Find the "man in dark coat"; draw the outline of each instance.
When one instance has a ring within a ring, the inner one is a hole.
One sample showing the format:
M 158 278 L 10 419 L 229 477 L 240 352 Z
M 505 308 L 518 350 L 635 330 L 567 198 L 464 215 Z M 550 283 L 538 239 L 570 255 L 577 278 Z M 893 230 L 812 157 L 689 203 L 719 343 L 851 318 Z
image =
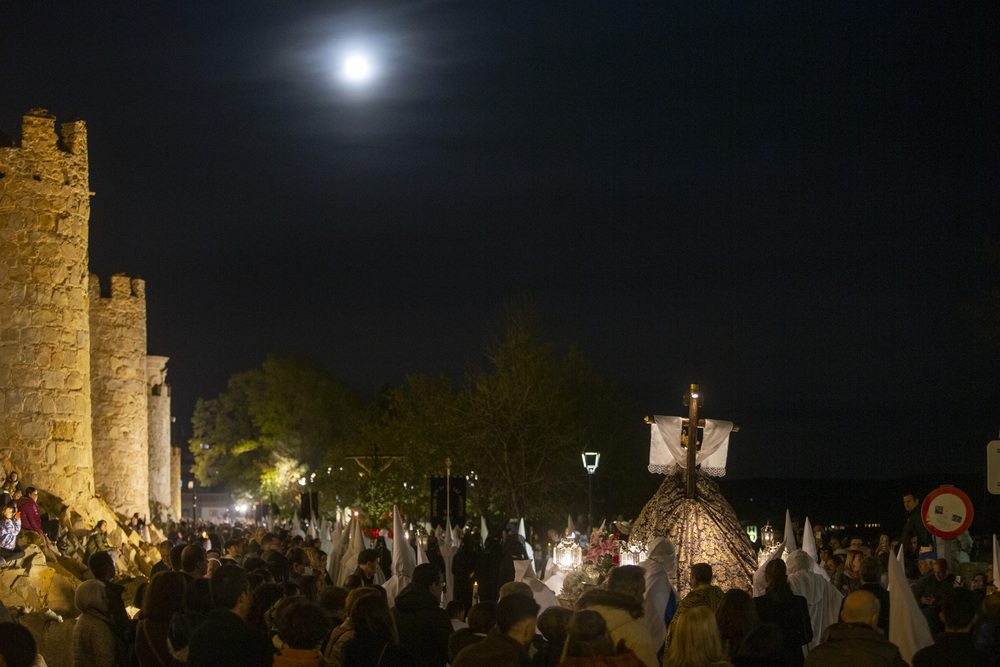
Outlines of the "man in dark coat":
M 194 633 L 191 638 L 187 663 L 187 667 L 270 667 L 273 662 L 274 648 L 267 636 L 250 631 L 245 622 L 245 617 L 249 603 L 249 585 L 246 572 L 241 567 L 226 564 L 219 568 L 212 576 L 210 582 L 211 596 L 215 607 L 206 620 Z
M 888 637 L 890 599 L 889 592 L 881 586 L 881 567 L 876 559 L 872 557 L 867 557 L 862 562 L 860 569 L 862 584 L 860 590 L 866 590 L 872 593 L 878 600 L 880 604 L 880 612 L 878 624 L 880 630 Z
M 400 644 L 410 651 L 418 667 L 443 667 L 448 661 L 448 641 L 453 629 L 449 614 L 439 605 L 443 584 L 440 571 L 432 564 L 425 563 L 414 567 L 411 582 L 397 596 L 392 610 L 397 626 Z
M 912 663 L 913 667 L 933 667 L 959 665 L 974 667 L 984 666 L 988 664 L 986 655 L 977 652 L 970 632 L 976 613 L 976 607 L 971 592 L 957 587 L 945 595 L 941 605 L 941 613 L 946 631 L 936 637 L 936 643 L 920 650 L 913 656 Z
M 535 633 L 536 623 L 539 606 L 531 597 L 516 594 L 504 597 L 496 605 L 496 626 L 488 632 L 486 638 L 461 650 L 453 663 L 453 667 L 476 667 L 482 665 L 489 665 L 493 667 L 523 667 L 530 664 L 527 648 Z
M 870 592 L 859 590 L 847 595 L 841 613 L 841 622 L 828 627 L 824 634 L 824 641 L 809 652 L 805 660 L 805 667 L 842 667 L 849 665 L 856 667 L 906 667 L 897 647 L 886 639 L 878 629 L 879 605 L 878 599 Z

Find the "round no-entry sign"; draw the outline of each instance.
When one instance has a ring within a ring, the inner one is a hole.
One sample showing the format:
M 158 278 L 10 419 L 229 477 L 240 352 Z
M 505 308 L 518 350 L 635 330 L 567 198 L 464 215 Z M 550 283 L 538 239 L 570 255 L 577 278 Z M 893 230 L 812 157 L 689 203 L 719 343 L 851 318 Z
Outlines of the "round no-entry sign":
M 971 501 L 965 493 L 954 487 L 944 486 L 929 493 L 922 504 L 921 513 L 924 524 L 931 534 L 946 539 L 956 538 L 968 529 L 973 519 L 973 506 Z

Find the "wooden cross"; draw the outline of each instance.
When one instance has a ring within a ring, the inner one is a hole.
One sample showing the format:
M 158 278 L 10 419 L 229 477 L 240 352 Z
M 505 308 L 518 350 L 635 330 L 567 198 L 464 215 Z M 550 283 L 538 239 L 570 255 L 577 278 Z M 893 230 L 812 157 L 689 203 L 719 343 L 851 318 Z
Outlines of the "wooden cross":
M 701 400 L 697 384 L 691 384 L 688 394 L 684 398 L 684 402 L 689 406 L 689 417 L 681 420 L 687 427 L 687 435 L 682 435 L 681 443 L 686 449 L 686 459 L 685 477 L 686 485 L 685 498 L 695 499 L 697 495 L 695 470 L 698 447 L 698 428 L 705 427 L 705 419 L 699 419 L 698 412 L 699 404 Z M 739 432 L 739 427 L 734 425 L 731 432 Z M 653 420 L 647 417 L 646 422 L 650 424 Z

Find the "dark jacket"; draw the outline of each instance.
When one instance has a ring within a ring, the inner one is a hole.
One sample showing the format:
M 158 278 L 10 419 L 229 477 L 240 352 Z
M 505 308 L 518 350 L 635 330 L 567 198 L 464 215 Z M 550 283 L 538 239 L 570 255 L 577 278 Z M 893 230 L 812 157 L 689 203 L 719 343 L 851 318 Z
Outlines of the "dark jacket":
M 918 651 L 912 658 L 912 667 L 948 667 L 960 665 L 968 667 L 985 667 L 988 663 L 985 655 L 976 651 L 972 635 L 968 633 L 960 633 L 946 632 L 936 637 L 936 643 Z
M 469 646 L 461 651 L 452 664 L 453 667 L 526 667 L 531 664 L 525 647 L 515 640 L 493 628 L 487 635 L 485 639 Z
M 888 636 L 889 628 L 890 604 L 890 599 L 889 592 L 877 583 L 866 583 L 861 586 L 860 590 L 870 591 L 879 600 L 880 606 L 880 611 L 878 623 L 880 629 L 884 635 Z
M 890 642 L 878 631 L 865 624 L 841 622 L 828 627 L 824 634 L 826 640 L 811 650 L 805 661 L 805 667 L 905 667 L 906 663 L 902 659 L 898 648 Z
M 354 636 L 344 644 L 341 654 L 341 667 L 413 667 L 416 663 L 408 651 L 399 645 L 388 642 L 383 638 L 362 631 L 354 634 Z
M 769 589 L 765 595 L 754 599 L 755 607 L 761 624 L 773 624 L 781 630 L 785 652 L 794 665 L 803 665 L 803 653 L 801 647 L 811 641 L 813 636 L 807 601 L 803 596 L 793 595 L 779 595 Z
M 29 530 L 42 535 L 42 529 L 40 515 L 36 501 L 30 497 L 25 496 L 17 500 L 17 506 L 18 510 L 21 514 L 22 526 L 22 530 Z
M 229 610 L 215 610 L 210 612 L 207 619 L 192 635 L 190 643 L 187 663 L 187 667 L 272 667 L 274 648 L 266 636 L 253 633 L 248 629 L 243 619 Z
M 440 607 L 438 600 L 431 594 L 427 588 L 412 582 L 397 595 L 392 612 L 396 622 L 399 635 L 399 643 L 411 653 L 418 667 L 440 667 L 448 663 L 448 641 L 453 629 L 449 614 Z

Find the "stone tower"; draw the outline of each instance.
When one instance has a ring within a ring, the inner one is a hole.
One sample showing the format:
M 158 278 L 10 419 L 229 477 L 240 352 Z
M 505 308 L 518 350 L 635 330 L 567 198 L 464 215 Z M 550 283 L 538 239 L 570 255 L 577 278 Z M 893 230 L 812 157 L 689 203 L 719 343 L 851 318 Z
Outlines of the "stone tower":
M 90 313 L 92 436 L 95 487 L 97 492 L 113 510 L 126 516 L 138 511 L 141 516 L 147 516 L 149 507 L 149 472 L 146 349 L 146 313 L 144 281 L 121 275 L 111 276 L 110 298 L 101 298 L 98 276 L 90 275 Z
M 149 501 L 151 515 L 160 523 L 171 515 L 172 498 L 171 493 L 170 388 L 166 381 L 166 369 L 167 357 L 150 355 L 146 357 L 147 402 L 148 416 L 148 463 Z
M 61 124 L 61 138 L 55 134 L 55 119 L 45 110 L 35 109 L 23 118 L 21 147 L 0 145 L 0 419 L 0 464 L 20 471 L 25 479 L 73 503 L 93 496 L 91 421 L 90 344 L 88 314 L 88 255 L 89 197 L 87 135 L 83 121 L 72 121 Z

